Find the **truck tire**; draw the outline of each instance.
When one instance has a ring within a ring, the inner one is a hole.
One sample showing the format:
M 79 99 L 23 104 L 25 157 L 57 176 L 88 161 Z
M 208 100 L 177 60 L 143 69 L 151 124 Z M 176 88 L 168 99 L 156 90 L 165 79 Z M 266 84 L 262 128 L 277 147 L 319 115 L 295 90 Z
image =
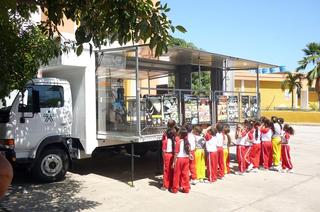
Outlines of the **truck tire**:
M 49 183 L 63 180 L 67 171 L 68 171 L 69 165 L 69 159 L 67 153 L 63 149 L 55 147 L 51 147 L 51 148 L 44 150 L 40 155 L 40 156 L 35 163 L 34 167 L 32 168 L 32 172 L 33 176 L 37 178 L 39 181 Z

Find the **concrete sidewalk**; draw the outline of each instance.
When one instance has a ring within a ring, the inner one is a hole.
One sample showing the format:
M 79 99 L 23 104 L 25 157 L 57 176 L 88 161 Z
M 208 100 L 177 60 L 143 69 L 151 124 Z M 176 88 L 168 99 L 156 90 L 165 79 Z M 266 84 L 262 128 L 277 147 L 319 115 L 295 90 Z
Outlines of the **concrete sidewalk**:
M 161 181 L 159 176 L 154 175 L 156 159 L 153 154 L 144 159 L 138 159 L 136 163 L 137 167 L 135 188 L 129 187 L 127 183 L 130 175 L 130 158 L 122 157 L 113 159 L 101 158 L 94 160 L 87 160 L 77 163 L 74 172 L 69 174 L 64 182 L 43 185 L 35 184 L 23 178 L 16 179 L 7 197 L 1 201 L 1 207 L 6 210 L 13 211 L 119 211 L 144 211 L 148 212 L 165 211 L 188 211 L 192 212 L 209 211 L 291 211 L 320 211 L 320 205 L 319 197 L 320 191 L 320 151 L 319 126 L 295 126 L 296 134 L 292 140 L 291 151 L 295 173 L 291 174 L 268 171 L 260 171 L 256 173 L 249 173 L 242 176 L 230 174 L 224 179 L 211 184 L 198 184 L 193 186 L 189 194 L 178 193 L 174 194 L 160 190 Z

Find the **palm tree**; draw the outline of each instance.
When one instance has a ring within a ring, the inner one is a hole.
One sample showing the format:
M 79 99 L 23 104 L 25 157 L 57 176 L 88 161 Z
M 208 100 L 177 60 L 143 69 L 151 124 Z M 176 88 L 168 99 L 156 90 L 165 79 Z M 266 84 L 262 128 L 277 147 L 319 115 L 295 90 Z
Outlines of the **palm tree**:
M 310 88 L 313 84 L 313 83 L 315 79 L 315 91 L 317 92 L 318 98 L 318 109 L 320 112 L 320 43 L 316 43 L 312 42 L 314 43 L 309 43 L 303 51 L 304 51 L 305 55 L 301 61 L 299 61 L 299 65 L 300 65 L 297 69 L 297 71 L 304 70 L 308 67 L 311 66 L 312 68 L 307 74 L 306 78 L 308 79 L 308 85 Z
M 281 84 L 281 88 L 284 92 L 285 89 L 288 89 L 292 96 L 292 104 L 291 106 L 293 110 L 294 104 L 294 89 L 297 89 L 296 92 L 298 96 L 300 95 L 302 86 L 301 83 L 302 77 L 303 79 L 303 74 L 297 73 L 286 72 L 287 75 L 284 81 L 283 80 Z

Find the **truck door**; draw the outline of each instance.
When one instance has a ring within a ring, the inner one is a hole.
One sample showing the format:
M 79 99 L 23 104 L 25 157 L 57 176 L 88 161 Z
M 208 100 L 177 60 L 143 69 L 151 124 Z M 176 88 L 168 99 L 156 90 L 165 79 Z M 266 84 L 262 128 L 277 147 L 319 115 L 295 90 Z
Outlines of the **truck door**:
M 64 95 L 64 90 L 62 86 L 58 85 L 34 85 L 31 87 L 27 88 L 23 94 L 21 94 L 17 114 L 17 121 L 15 133 L 15 147 L 17 159 L 32 157 L 33 150 L 37 147 L 42 140 L 49 136 L 56 135 L 64 135 L 70 130 L 66 130 L 65 108 Z M 33 94 L 32 90 L 39 91 L 39 97 L 40 113 L 32 113 L 32 102 Z

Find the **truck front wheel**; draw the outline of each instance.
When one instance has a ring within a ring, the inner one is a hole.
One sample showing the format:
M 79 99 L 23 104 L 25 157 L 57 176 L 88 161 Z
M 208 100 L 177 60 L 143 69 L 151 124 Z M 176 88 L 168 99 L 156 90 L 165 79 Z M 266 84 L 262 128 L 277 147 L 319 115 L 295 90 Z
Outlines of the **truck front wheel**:
M 32 170 L 33 175 L 40 181 L 43 182 L 54 182 L 63 180 L 67 171 L 68 171 L 69 165 L 69 159 L 67 153 L 62 149 L 55 147 L 54 147 L 43 151 L 40 155 L 40 156 L 35 163 L 35 164 Z

